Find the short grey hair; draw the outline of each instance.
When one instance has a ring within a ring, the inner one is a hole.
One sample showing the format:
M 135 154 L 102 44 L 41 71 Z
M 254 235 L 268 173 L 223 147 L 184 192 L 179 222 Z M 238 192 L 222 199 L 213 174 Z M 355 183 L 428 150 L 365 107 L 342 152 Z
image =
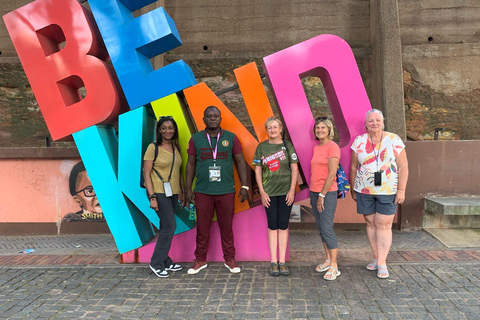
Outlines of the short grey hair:
M 381 111 L 377 109 L 372 109 L 368 111 L 367 111 L 365 116 L 365 120 L 364 125 L 366 131 L 367 127 L 366 125 L 367 123 L 368 116 L 373 113 L 377 113 L 381 116 L 384 121 L 385 119 L 383 115 L 382 111 Z M 385 124 L 383 124 L 382 129 L 383 130 L 385 130 Z

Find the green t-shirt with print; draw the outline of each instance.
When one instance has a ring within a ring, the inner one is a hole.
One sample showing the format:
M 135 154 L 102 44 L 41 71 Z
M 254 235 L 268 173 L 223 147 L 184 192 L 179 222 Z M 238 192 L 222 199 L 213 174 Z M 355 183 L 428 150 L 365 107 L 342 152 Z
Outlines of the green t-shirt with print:
M 233 172 L 234 166 L 234 155 L 242 152 L 241 144 L 237 137 L 231 132 L 221 129 L 218 143 L 216 159 L 216 165 L 221 167 L 221 178 L 219 182 L 215 182 L 209 181 L 209 168 L 214 165 L 213 156 L 213 151 L 217 143 L 217 137 L 210 137 L 212 147 L 209 143 L 204 130 L 194 134 L 190 140 L 187 152 L 188 154 L 196 157 L 196 170 L 195 175 L 197 179 L 194 191 L 197 192 L 212 195 L 221 195 L 235 192 L 235 184 Z
M 298 163 L 298 158 L 295 150 L 291 142 L 285 139 L 285 145 L 283 142 L 279 144 L 270 144 L 267 140 L 259 144 L 255 152 L 252 164 L 256 166 L 262 166 L 262 181 L 265 192 L 270 196 L 277 196 L 286 195 L 290 189 L 291 181 L 291 171 L 289 164 L 294 163 Z

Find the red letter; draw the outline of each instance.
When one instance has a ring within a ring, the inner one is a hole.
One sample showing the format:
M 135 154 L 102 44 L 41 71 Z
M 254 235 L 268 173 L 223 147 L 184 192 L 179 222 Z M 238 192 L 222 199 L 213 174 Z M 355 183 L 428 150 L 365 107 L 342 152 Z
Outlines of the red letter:
M 119 115 L 124 96 L 118 88 L 116 77 L 110 67 L 103 61 L 107 59 L 107 54 L 91 13 L 75 0 L 38 0 L 7 14 L 3 17 L 7 28 L 43 115 L 53 140 L 70 138 L 71 134 L 96 124 L 109 122 Z M 86 91 L 85 98 L 80 94 L 82 86 Z M 62 50 L 62 42 L 66 44 Z

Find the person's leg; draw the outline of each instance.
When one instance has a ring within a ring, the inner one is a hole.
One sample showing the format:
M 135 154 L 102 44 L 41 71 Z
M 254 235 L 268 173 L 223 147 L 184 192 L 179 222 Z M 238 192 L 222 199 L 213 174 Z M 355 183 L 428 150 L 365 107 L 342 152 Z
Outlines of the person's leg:
M 326 249 L 326 254 L 329 259 L 332 266 L 337 267 L 336 257 L 332 257 L 330 250 L 338 248 L 338 245 L 333 227 L 334 225 L 334 216 L 337 204 L 337 196 L 336 191 L 326 193 L 324 204 L 324 209 L 319 215 L 320 221 L 320 225 L 321 233 L 323 237 L 324 246 Z
M 375 221 L 375 214 L 371 214 L 367 215 L 363 215 L 366 223 L 366 230 L 369 243 L 371 247 L 374 258 L 374 260 L 378 261 L 377 244 L 376 230 Z
M 287 246 L 289 237 L 289 221 L 292 208 L 292 205 L 288 206 L 286 203 L 286 196 L 278 196 L 278 230 L 279 228 L 278 235 L 279 257 L 279 263 L 285 263 Z
M 278 197 L 273 196 L 269 198 L 271 200 L 269 208 L 265 208 L 267 217 L 268 227 L 268 236 L 269 246 L 271 257 L 271 263 L 278 263 L 278 255 L 277 257 L 278 248 Z
M 321 231 L 321 223 L 320 212 L 319 212 L 317 207 L 318 197 L 319 197 L 318 193 L 310 191 L 310 203 L 315 220 L 316 227 L 318 231 L 324 247 L 326 255 L 325 256 L 325 260 L 324 262 L 317 265 L 315 269 L 318 272 L 322 272 L 328 270 L 326 269 L 330 264 L 330 259 L 329 252 L 327 249 L 324 238 Z
M 234 235 L 233 232 L 232 225 L 234 213 L 235 193 L 229 193 L 231 194 L 219 195 L 214 196 L 215 200 L 214 204 L 217 215 L 217 220 L 219 225 L 222 245 L 224 256 L 225 261 L 230 261 L 235 259 Z
M 210 233 L 210 229 L 212 221 L 214 214 L 214 196 L 204 194 L 195 192 L 195 206 L 197 217 L 197 222 L 196 247 L 195 254 L 196 260 L 201 262 L 205 262 L 207 257 L 209 243 Z
M 156 193 L 156 196 L 159 210 L 156 212 L 160 220 L 160 225 L 157 242 L 154 249 L 152 256 L 150 265 L 157 270 L 163 270 L 167 267 L 169 267 L 172 262 L 168 255 L 173 237 L 176 228 L 176 224 L 174 212 L 174 207 L 172 204 L 172 197 L 177 202 L 177 196 L 175 195 L 169 198 L 165 197 L 165 194 Z
M 386 260 L 391 246 L 392 240 L 392 226 L 394 215 L 387 215 L 376 213 L 375 216 L 376 240 L 377 256 L 377 261 L 378 266 L 386 266 Z M 382 272 L 379 269 L 379 277 L 384 277 L 388 276 L 388 272 Z

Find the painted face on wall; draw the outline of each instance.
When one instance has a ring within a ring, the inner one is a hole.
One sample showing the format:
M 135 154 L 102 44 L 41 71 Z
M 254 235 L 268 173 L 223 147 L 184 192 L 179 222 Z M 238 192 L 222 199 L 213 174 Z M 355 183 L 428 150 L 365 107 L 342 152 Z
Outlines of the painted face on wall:
M 90 180 L 86 171 L 83 171 L 78 174 L 76 182 L 76 194 L 72 197 L 82 209 L 86 213 L 101 213 L 103 212 L 101 208 Z

